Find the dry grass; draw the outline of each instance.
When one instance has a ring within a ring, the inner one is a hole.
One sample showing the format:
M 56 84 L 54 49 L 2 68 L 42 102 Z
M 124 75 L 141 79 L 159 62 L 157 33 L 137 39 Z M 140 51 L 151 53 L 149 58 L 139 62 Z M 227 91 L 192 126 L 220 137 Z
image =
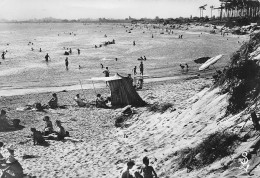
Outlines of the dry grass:
M 163 113 L 167 110 L 173 106 L 173 104 L 169 103 L 162 103 L 160 104 L 157 102 L 153 104 L 148 107 L 148 110 L 151 112 L 158 112 Z
M 193 148 L 188 148 L 181 150 L 179 154 L 180 160 L 178 164 L 179 169 L 185 168 L 192 169 L 198 169 L 208 165 L 212 163 L 217 160 L 232 154 L 238 143 L 239 139 L 238 135 L 232 133 L 224 132 L 225 133 L 219 132 L 217 132 L 210 135 L 206 138 L 197 146 Z

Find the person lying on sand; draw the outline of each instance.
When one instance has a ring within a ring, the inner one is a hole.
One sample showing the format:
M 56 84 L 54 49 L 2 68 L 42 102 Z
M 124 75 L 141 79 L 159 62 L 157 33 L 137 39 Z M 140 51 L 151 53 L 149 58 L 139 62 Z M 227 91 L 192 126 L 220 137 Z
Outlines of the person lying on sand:
M 51 95 L 53 96 L 49 102 L 48 103 L 49 107 L 53 109 L 57 108 L 58 106 L 58 100 L 57 95 L 58 94 L 54 93 Z
M 74 99 L 76 103 L 77 103 L 79 107 L 83 107 L 87 105 L 86 104 L 80 97 L 78 93 Z
M 15 159 L 14 154 L 14 148 L 11 146 L 8 148 L 7 149 L 10 155 L 9 156 L 9 157 L 4 160 L 4 165 L 1 165 L 0 167 L 2 170 L 2 174 L 1 178 L 22 178 L 23 176 L 23 169 L 20 163 Z
M 43 119 L 44 122 L 45 120 L 45 125 L 43 133 L 44 136 L 48 135 L 52 133 L 53 133 L 53 125 L 51 121 L 50 120 L 49 116 L 45 116 Z
M 122 174 L 122 178 L 134 178 L 133 175 L 131 175 L 129 171 L 131 170 L 129 169 L 132 169 L 135 164 L 133 160 L 132 162 L 131 159 L 127 164 L 127 170 Z

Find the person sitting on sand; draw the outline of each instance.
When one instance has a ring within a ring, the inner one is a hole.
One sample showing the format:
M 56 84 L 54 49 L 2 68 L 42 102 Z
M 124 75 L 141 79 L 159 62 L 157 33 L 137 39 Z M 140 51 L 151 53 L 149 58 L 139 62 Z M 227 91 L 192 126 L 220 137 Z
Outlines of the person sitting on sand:
M 9 124 L 8 119 L 7 121 L 6 111 L 5 110 L 1 110 L 0 117 L 0 131 L 6 130 L 13 129 L 13 126 Z
M 60 120 L 56 120 L 56 124 L 58 128 L 58 130 L 54 132 L 57 134 L 57 139 L 58 141 L 63 140 L 64 140 L 65 136 L 67 136 L 67 134 L 64 128 L 61 124 L 61 121 Z
M 58 101 L 57 94 L 55 93 L 52 94 L 53 97 L 52 98 L 48 103 L 49 107 L 52 109 L 54 109 L 58 107 Z
M 122 174 L 122 178 L 134 178 L 133 175 L 131 175 L 129 171 L 131 170 L 129 169 L 132 169 L 135 164 L 133 160 L 132 162 L 131 159 L 127 164 L 127 170 Z
M 86 104 L 80 97 L 78 93 L 74 99 L 78 105 L 79 107 L 83 107 L 87 105 Z
M 31 128 L 30 130 L 32 131 L 33 135 L 32 134 L 33 140 L 33 145 L 37 145 L 35 144 L 40 145 L 41 145 L 45 143 L 44 137 L 43 137 L 41 132 L 36 130 L 35 128 Z
M 8 158 L 4 160 L 5 166 L 1 166 L 0 168 L 2 169 L 2 174 L 1 178 L 22 178 L 23 176 L 23 169 L 20 163 L 15 159 L 14 154 L 14 148 L 11 146 L 8 148 L 7 149 L 9 153 L 10 154 Z
M 100 95 L 102 94 L 97 94 L 96 105 L 97 108 L 107 108 L 106 103 L 102 96 Z
M 157 178 L 157 176 L 156 172 L 155 172 L 153 167 L 151 166 L 149 166 L 149 161 L 148 157 L 144 157 L 143 160 L 143 164 L 146 166 L 141 169 L 141 173 L 143 173 L 143 178 L 153 178 L 155 175 L 155 178 Z
M 43 132 L 44 136 L 51 134 L 52 132 L 53 134 L 53 125 L 51 121 L 50 120 L 49 116 L 45 116 L 43 119 L 44 122 L 45 120 L 44 134 Z

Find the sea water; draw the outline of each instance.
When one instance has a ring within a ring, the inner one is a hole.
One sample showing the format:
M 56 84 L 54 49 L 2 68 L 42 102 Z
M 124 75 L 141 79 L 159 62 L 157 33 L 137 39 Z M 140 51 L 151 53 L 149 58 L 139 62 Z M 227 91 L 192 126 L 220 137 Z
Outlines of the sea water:
M 5 60 L 0 59 L 0 96 L 30 93 L 35 92 L 58 91 L 65 89 L 81 89 L 80 83 L 86 88 L 91 88 L 92 84 L 89 79 L 93 77 L 104 77 L 102 66 L 108 67 L 111 75 L 118 73 L 123 75 L 132 74 L 134 66 L 137 66 L 137 71 L 139 74 L 139 67 L 140 63 L 137 59 L 144 55 L 148 59 L 144 62 L 144 74 L 151 78 L 174 77 L 182 75 L 194 75 L 199 73 L 198 69 L 199 65 L 193 62 L 194 59 L 205 56 L 214 56 L 220 54 L 226 55 L 215 66 L 221 69 L 228 64 L 229 57 L 239 46 L 237 37 L 223 37 L 219 34 L 213 35 L 206 33 L 200 34 L 177 30 L 170 34 L 166 33 L 160 34 L 162 30 L 166 31 L 164 26 L 160 26 L 160 29 L 154 29 L 151 24 L 147 29 L 143 25 L 134 27 L 132 25 L 133 30 L 129 33 L 131 24 L 110 24 L 90 23 L 85 25 L 81 23 L 0 23 L 0 52 L 7 51 Z M 178 64 L 189 64 L 189 71 L 182 70 Z M 112 41 L 114 38 L 115 44 L 99 47 L 100 44 L 104 44 L 105 41 Z M 68 57 L 70 69 L 66 70 L 64 59 Z M 63 55 L 65 51 L 71 48 L 73 53 L 68 56 Z M 51 58 L 47 64 L 44 57 L 48 53 Z M 102 83 L 95 83 L 99 88 L 105 85 Z M 183 34 L 183 39 L 178 39 L 178 34 Z M 78 55 L 77 49 L 80 49 L 80 54 Z M 132 45 L 135 40 L 136 46 Z M 93 47 L 97 44 L 98 48 Z M 118 58 L 117 62 L 114 58 Z M 39 51 L 41 47 L 42 52 Z

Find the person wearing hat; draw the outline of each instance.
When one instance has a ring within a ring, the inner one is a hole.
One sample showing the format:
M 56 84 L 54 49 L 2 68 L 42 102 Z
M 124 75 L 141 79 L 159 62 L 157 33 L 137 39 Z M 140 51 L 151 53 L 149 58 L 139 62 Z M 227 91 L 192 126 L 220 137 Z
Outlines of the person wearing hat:
M 44 134 L 43 132 L 44 136 L 51 134 L 52 132 L 53 134 L 53 125 L 51 121 L 50 120 L 49 116 L 45 116 L 43 119 L 44 122 L 45 120 L 45 124 L 44 131 L 43 130 Z
M 52 98 L 48 103 L 49 107 L 52 109 L 54 109 L 58 107 L 58 101 L 57 94 L 55 93 L 52 94 L 53 97 Z
M 5 165 L 3 172 L 2 170 L 2 176 L 0 177 L 6 177 L 19 178 L 23 177 L 23 169 L 21 165 L 18 161 L 18 160 L 15 159 L 14 154 L 14 150 L 13 146 L 11 146 L 7 148 L 8 151 L 10 155 L 9 156 L 6 160 L 5 163 L 6 163 L 6 167 Z

